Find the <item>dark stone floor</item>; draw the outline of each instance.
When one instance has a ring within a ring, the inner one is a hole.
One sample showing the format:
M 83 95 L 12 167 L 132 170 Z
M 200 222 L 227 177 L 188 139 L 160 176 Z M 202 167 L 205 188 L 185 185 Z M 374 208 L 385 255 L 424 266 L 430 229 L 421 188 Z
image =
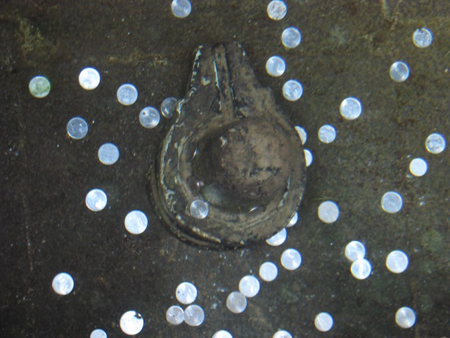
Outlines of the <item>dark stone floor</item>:
M 313 1 L 287 0 L 288 16 L 280 22 L 270 21 L 265 13 L 268 1 L 192 0 L 193 12 L 183 21 L 171 15 L 169 0 L 73 1 L 40 0 L 0 1 L 0 11 L 0 295 L 0 337 L 88 337 L 93 328 L 103 328 L 110 337 L 124 337 L 118 325 L 121 314 L 130 309 L 140 312 L 146 321 L 140 337 L 210 337 L 218 329 L 227 329 L 236 337 L 271 337 L 281 327 L 296 337 L 445 337 L 450 335 L 450 218 L 449 149 L 438 155 L 429 154 L 423 145 L 427 136 L 437 131 L 450 141 L 450 1 Z M 218 43 L 237 39 L 244 45 L 261 84 L 271 87 L 292 125 L 303 125 L 309 134 L 306 146 L 315 156 L 308 170 L 307 190 L 301 207 L 299 224 L 289 230 L 288 241 L 282 247 L 270 247 L 264 243 L 237 251 L 208 251 L 180 242 L 159 223 L 148 197 L 146 173 L 171 122 L 165 119 L 155 130 L 144 130 L 136 119 L 141 108 L 150 105 L 157 106 L 168 96 L 184 97 L 195 49 L 199 44 Z M 262 283 L 260 294 L 251 300 L 245 313 L 236 316 L 226 309 L 225 299 L 245 274 L 257 274 L 260 264 L 268 259 L 277 263 L 281 272 L 273 283 Z M 181 281 L 193 281 L 200 293 L 196 302 L 206 310 L 206 322 L 198 328 L 167 325 L 164 310 L 177 303 L 173 293 Z M 352 277 L 343 254 L 345 244 L 356 239 L 365 243 L 373 269 L 371 277 L 360 282 Z M 137 208 L 149 215 L 150 227 L 139 237 L 128 234 L 122 224 L 126 213 Z M 386 254 L 395 249 L 406 251 L 411 262 L 404 274 L 394 275 L 385 268 Z M 86 92 L 78 85 L 77 76 L 86 65 L 98 68 L 103 79 L 98 89 Z M 340 101 L 349 96 L 360 98 L 364 113 L 356 121 L 344 121 L 339 114 Z M 107 208 L 99 213 L 90 212 L 84 204 L 85 195 L 92 187 L 106 190 L 109 200 Z M 65 126 L 73 116 L 83 116 L 91 125 L 87 138 L 76 142 L 67 136 Z M 47 76 L 53 85 L 49 97 L 37 100 L 28 93 L 28 81 L 38 74 Z M 324 200 L 336 200 L 342 213 L 335 224 L 324 224 L 317 218 L 317 206 Z M 114 95 L 120 83 L 135 83 L 140 95 L 136 104 L 127 108 L 118 104 Z M 122 154 L 117 164 L 107 167 L 100 164 L 96 156 L 98 147 L 105 142 L 115 142 Z M 52 277 L 64 270 L 75 278 L 75 290 L 63 298 L 51 290 Z M 297 271 L 285 271 L 278 262 L 281 252 L 290 246 L 299 249 L 304 261 Z M 402 194 L 405 204 L 398 214 L 386 214 L 380 207 L 381 196 L 391 189 Z M 281 85 L 291 77 L 302 81 L 305 95 L 295 103 L 282 99 Z M 292 25 L 302 30 L 303 40 L 298 48 L 286 51 L 280 43 L 281 30 Z M 394 322 L 395 311 L 404 305 L 414 309 L 418 319 L 413 329 L 400 329 Z M 287 72 L 280 78 L 269 77 L 264 70 L 267 57 L 278 54 L 286 58 Z M 389 79 L 389 66 L 398 59 L 409 63 L 412 76 L 400 85 Z M 434 41 L 428 49 L 419 49 L 412 44 L 412 32 L 426 25 L 434 34 Z M 422 178 L 409 177 L 408 166 L 413 157 L 423 157 L 429 164 L 429 172 Z M 324 310 L 334 317 L 334 328 L 322 335 L 314 327 L 314 316 Z M 318 142 L 317 131 L 325 123 L 337 127 L 337 141 L 328 145 Z

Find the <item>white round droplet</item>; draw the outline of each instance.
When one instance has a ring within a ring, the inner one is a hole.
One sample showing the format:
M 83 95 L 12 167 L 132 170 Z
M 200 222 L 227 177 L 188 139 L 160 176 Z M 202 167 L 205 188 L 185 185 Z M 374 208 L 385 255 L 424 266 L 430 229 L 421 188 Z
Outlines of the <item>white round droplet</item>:
M 312 164 L 313 160 L 313 155 L 311 151 L 307 149 L 304 149 L 304 153 L 306 165 L 308 167 Z
M 33 78 L 32 78 L 29 83 L 29 90 L 31 95 L 37 98 L 42 98 L 46 97 L 49 93 L 51 89 L 51 85 L 49 80 L 46 77 L 42 76 L 37 76 Z
M 176 110 L 178 101 L 177 98 L 173 97 L 169 97 L 165 99 L 162 101 L 160 109 L 161 109 L 161 114 L 166 118 L 171 118 L 174 114 Z
M 364 244 L 358 241 L 353 241 L 349 243 L 348 243 L 345 249 L 345 255 L 348 260 L 352 262 L 353 262 L 359 259 L 363 259 L 365 257 L 366 251 Z
M 431 45 L 433 39 L 433 35 L 431 31 L 427 28 L 418 28 L 413 34 L 413 42 L 415 46 L 421 48 L 425 48 Z
M 334 223 L 338 219 L 340 211 L 338 206 L 335 202 L 331 201 L 326 201 L 321 203 L 318 209 L 318 215 L 319 219 L 325 223 Z
M 391 272 L 399 274 L 400 273 L 404 272 L 407 268 L 409 264 L 409 260 L 407 255 L 402 251 L 399 250 L 395 250 L 390 253 L 389 254 L 386 259 L 386 266 Z
M 174 325 L 178 325 L 182 323 L 185 319 L 184 314 L 184 310 L 179 306 L 171 306 L 166 312 L 166 319 L 168 323 Z
M 146 128 L 150 129 L 154 128 L 159 124 L 160 120 L 160 114 L 158 110 L 156 108 L 152 107 L 146 107 L 141 110 L 141 111 L 139 115 L 139 120 L 141 125 Z
M 134 104 L 137 100 L 138 96 L 138 92 L 136 87 L 134 85 L 130 84 L 123 84 L 118 88 L 117 93 L 117 98 L 119 102 L 123 105 L 128 106 Z
M 318 133 L 318 137 L 320 141 L 327 144 L 332 142 L 335 140 L 336 136 L 336 131 L 334 127 L 330 125 L 324 125 L 319 129 Z
M 433 154 L 439 154 L 445 150 L 446 146 L 446 141 L 444 137 L 441 134 L 437 133 L 431 133 L 427 138 L 425 144 L 427 151 Z
M 361 102 L 357 99 L 353 97 L 349 97 L 345 99 L 341 102 L 340 108 L 340 112 L 341 116 L 348 120 L 352 120 L 356 119 L 361 115 L 362 111 L 362 106 Z
M 128 335 L 135 335 L 139 333 L 140 333 L 144 326 L 144 320 L 141 314 L 133 310 L 131 310 L 126 312 L 121 316 L 120 321 L 120 327 L 123 332 Z
M 183 304 L 190 304 L 194 302 L 197 296 L 197 288 L 192 283 L 188 282 L 184 282 L 180 284 L 179 284 L 176 290 L 176 297 L 179 302 Z
M 300 138 L 303 146 L 306 143 L 307 139 L 307 134 L 305 129 L 299 126 L 295 126 L 295 129 Z
M 293 227 L 298 221 L 298 214 L 296 211 L 293 216 L 289 222 L 286 227 Z
M 287 7 L 285 3 L 283 1 L 273 0 L 268 4 L 267 9 L 267 13 L 270 19 L 277 21 L 281 20 L 286 16 L 287 12 Z
M 282 330 L 277 331 L 275 334 L 274 334 L 272 338 L 292 338 L 292 336 L 288 331 Z
M 107 334 L 104 330 L 100 329 L 96 329 L 92 331 L 90 335 L 90 338 L 107 338 Z
M 284 46 L 288 48 L 293 48 L 297 47 L 300 43 L 302 38 L 301 33 L 296 27 L 291 27 L 287 28 L 283 31 L 281 39 Z
M 201 307 L 197 305 L 189 305 L 185 310 L 185 315 L 184 313 L 185 321 L 189 326 L 193 326 L 194 327 L 199 326 L 204 322 L 205 316 L 204 310 Z
M 390 68 L 390 76 L 394 81 L 399 82 L 404 82 L 409 76 L 410 72 L 409 67 L 405 62 L 401 61 L 397 61 L 392 64 Z
M 284 74 L 284 73 L 286 69 L 286 64 L 283 58 L 282 58 L 278 56 L 272 56 L 267 60 L 266 65 L 266 70 L 268 74 L 274 77 L 278 77 Z
M 259 270 L 259 274 L 262 280 L 268 282 L 275 280 L 278 274 L 278 269 L 276 265 L 274 263 L 270 262 L 266 262 L 261 265 Z
M 260 288 L 260 284 L 257 278 L 253 276 L 249 275 L 247 275 L 240 280 L 239 285 L 239 290 L 245 297 L 250 298 L 251 298 L 255 296 L 259 293 Z
M 300 267 L 302 260 L 301 254 L 300 254 L 298 250 L 290 248 L 290 249 L 285 250 L 282 254 L 281 259 L 281 263 L 284 268 L 288 270 L 295 270 Z
M 87 195 L 86 194 L 85 202 L 86 206 L 92 211 L 97 212 L 103 210 L 107 204 L 107 196 L 105 192 L 103 190 L 99 189 L 94 189 L 90 191 L 89 191 Z
M 302 85 L 299 81 L 291 79 L 286 82 L 283 86 L 282 93 L 283 91 L 283 96 L 289 101 L 296 101 L 302 97 L 303 93 L 303 89 Z
M 268 239 L 267 238 L 266 243 L 272 246 L 279 246 L 283 244 L 286 240 L 287 236 L 287 232 L 285 228 L 284 228 Z
M 221 330 L 214 333 L 215 334 L 211 337 L 214 338 L 233 338 L 231 334 L 227 331 L 225 330 Z
M 409 329 L 409 328 L 413 327 L 416 321 L 416 316 L 414 310 L 408 307 L 403 307 L 398 309 L 395 316 L 395 320 L 398 326 L 405 329 Z
M 89 67 L 82 70 L 79 75 L 79 83 L 82 88 L 86 90 L 92 90 L 98 87 L 98 86 L 100 82 L 100 74 L 96 69 Z
M 79 117 L 74 117 L 68 122 L 67 127 L 67 132 L 70 137 L 77 140 L 83 138 L 87 135 L 88 131 L 88 124 L 83 118 Z
M 236 314 L 242 313 L 246 308 L 247 306 L 247 301 L 246 297 L 239 292 L 236 291 L 231 293 L 228 295 L 226 303 L 228 309 L 232 312 Z
M 178 18 L 186 18 L 191 13 L 192 7 L 192 6 L 189 0 L 173 0 L 171 4 L 171 9 L 174 16 Z
M 400 211 L 403 205 L 403 201 L 401 195 L 398 193 L 394 191 L 390 191 L 386 193 L 382 197 L 381 201 L 381 205 L 382 209 L 388 213 L 396 213 Z
M 420 158 L 415 158 L 410 162 L 409 169 L 412 175 L 419 177 L 423 176 L 427 172 L 428 166 L 427 162 L 424 159 Z
M 204 201 L 200 200 L 195 200 L 191 203 L 190 208 L 190 212 L 191 216 L 197 219 L 203 219 L 207 217 L 209 212 L 209 208 L 208 204 Z
M 324 312 L 320 312 L 315 318 L 315 325 L 316 329 L 322 332 L 326 332 L 328 331 L 332 328 L 333 324 L 333 320 L 332 316 L 328 313 Z
M 52 282 L 52 287 L 55 293 L 59 294 L 60 295 L 67 295 L 72 292 L 72 291 L 74 287 L 74 280 L 70 274 L 63 272 L 58 274 L 54 277 L 54 278 Z
M 352 263 L 351 268 L 351 274 L 357 279 L 361 280 L 365 279 L 369 277 L 372 271 L 372 269 L 371 265 L 369 261 L 365 259 L 357 259 Z
M 98 153 L 98 157 L 101 163 L 105 164 L 106 165 L 111 165 L 115 163 L 116 163 L 119 158 L 119 149 L 114 144 L 110 143 L 105 143 L 99 148 Z
M 141 211 L 137 210 L 133 210 L 126 215 L 124 223 L 126 230 L 132 234 L 138 235 L 144 232 L 146 229 L 148 225 L 148 219 L 146 215 Z

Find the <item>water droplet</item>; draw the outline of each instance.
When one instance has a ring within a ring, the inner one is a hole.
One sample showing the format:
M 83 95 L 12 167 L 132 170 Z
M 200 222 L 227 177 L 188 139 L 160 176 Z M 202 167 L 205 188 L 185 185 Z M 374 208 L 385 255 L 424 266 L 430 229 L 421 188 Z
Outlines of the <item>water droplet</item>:
M 368 260 L 364 259 L 357 259 L 352 263 L 351 268 L 351 274 L 357 279 L 362 280 L 367 278 L 370 276 L 372 269 L 371 264 Z
M 302 258 L 298 250 L 290 248 L 290 249 L 285 250 L 282 254 L 281 259 L 281 263 L 284 268 L 288 270 L 295 270 L 300 267 L 302 260 Z
M 87 135 L 88 131 L 88 124 L 83 118 L 79 117 L 74 117 L 68 122 L 67 127 L 67 132 L 69 136 L 70 137 L 77 140 L 84 138 Z
M 399 82 L 404 82 L 409 76 L 410 72 L 409 67 L 405 62 L 401 61 L 397 61 L 392 64 L 390 68 L 390 76 L 394 81 Z
M 121 316 L 120 321 L 120 327 L 123 332 L 128 335 L 135 335 L 139 333 L 140 333 L 144 326 L 144 320 L 141 314 L 133 310 L 131 310 L 126 312 Z
M 160 114 L 158 110 L 156 108 L 152 107 L 146 107 L 141 110 L 141 111 L 139 115 L 139 120 L 141 125 L 146 128 L 150 129 L 154 128 L 159 124 L 160 120 Z
M 33 78 L 32 78 L 29 83 L 29 90 L 32 96 L 36 97 L 37 98 L 42 98 L 46 97 L 49 93 L 51 89 L 51 85 L 49 80 L 46 77 L 42 76 L 37 76 Z
M 427 151 L 428 151 L 433 154 L 439 154 L 445 150 L 446 146 L 446 142 L 443 136 L 442 135 L 437 133 L 433 133 L 428 136 L 426 140 L 425 144 Z
M 128 106 L 134 104 L 137 100 L 138 96 L 138 92 L 136 87 L 134 85 L 130 84 L 122 84 L 117 91 L 117 98 L 119 102 L 123 105 Z
M 391 272 L 399 274 L 400 273 L 404 272 L 407 268 L 409 264 L 409 260 L 407 255 L 402 251 L 399 250 L 395 250 L 390 253 L 389 254 L 386 259 L 386 266 Z
M 228 309 L 232 312 L 236 314 L 242 313 L 246 308 L 247 306 L 247 301 L 246 297 L 239 292 L 236 291 L 231 293 L 228 295 L 226 303 Z
M 278 274 L 278 269 L 276 265 L 274 263 L 270 262 L 265 262 L 260 266 L 259 273 L 261 279 L 267 282 L 271 282 L 271 281 L 275 280 Z
M 245 297 L 250 298 L 251 298 L 255 296 L 259 293 L 260 288 L 260 284 L 257 278 L 253 276 L 249 275 L 242 278 L 239 283 L 239 290 Z
M 190 304 L 194 302 L 197 296 L 197 288 L 192 283 L 188 282 L 184 282 L 180 284 L 179 284 L 176 290 L 176 297 L 179 302 L 183 304 Z
M 389 191 L 383 195 L 381 202 L 381 206 L 383 210 L 389 213 L 396 213 L 400 211 L 403 205 L 403 201 L 401 195 L 398 193 L 393 191 Z
M 326 201 L 322 203 L 321 203 L 318 209 L 318 215 L 319 219 L 325 223 L 333 223 L 338 219 L 340 211 L 338 206 L 335 202 L 331 201 Z
M 287 12 L 287 7 L 285 3 L 283 1 L 273 0 L 268 4 L 267 9 L 267 13 L 270 19 L 277 21 L 281 20 L 286 16 Z
M 349 97 L 345 99 L 341 102 L 340 108 L 340 112 L 341 116 L 348 120 L 352 120 L 356 119 L 361 115 L 362 111 L 362 106 L 361 102 L 357 99 L 353 97 Z
M 315 318 L 315 325 L 316 329 L 322 332 L 326 332 L 328 331 L 332 328 L 333 324 L 333 320 L 332 316 L 328 313 L 324 312 L 320 312 Z
M 303 88 L 300 82 L 296 80 L 291 79 L 286 82 L 283 86 L 282 93 L 283 91 L 283 96 L 289 101 L 297 101 L 302 96 L 303 92 Z
M 126 215 L 124 223 L 126 229 L 129 233 L 133 234 L 138 235 L 144 232 L 146 229 L 148 225 L 148 219 L 146 215 L 141 211 L 137 210 L 133 210 Z
M 79 75 L 79 83 L 82 88 L 86 90 L 93 90 L 93 89 L 97 88 L 100 82 L 100 75 L 99 73 L 96 69 L 89 67 L 82 70 Z
M 266 65 L 266 70 L 268 74 L 274 77 L 278 77 L 284 74 L 284 73 L 286 69 L 286 64 L 282 57 L 276 56 L 272 56 L 267 60 Z
M 421 48 L 425 48 L 431 45 L 433 38 L 432 32 L 429 29 L 425 28 L 421 28 L 416 30 L 413 34 L 413 42 L 415 46 Z
M 416 319 L 415 311 L 408 307 L 403 307 L 398 309 L 395 316 L 395 320 L 398 326 L 402 328 L 407 329 L 408 329 L 415 325 Z
M 186 18 L 191 13 L 192 7 L 192 6 L 189 0 L 173 0 L 171 4 L 171 9 L 174 16 L 178 18 Z
M 284 46 L 289 48 L 293 48 L 297 47 L 300 43 L 302 38 L 301 33 L 296 27 L 289 27 L 284 30 L 282 34 L 282 42 Z
M 119 149 L 114 144 L 110 143 L 105 143 L 99 148 L 98 153 L 98 157 L 101 163 L 105 164 L 106 165 L 111 165 L 115 163 L 116 163 L 119 158 Z
M 58 274 L 54 277 L 54 278 L 52 282 L 52 287 L 55 293 L 59 294 L 60 295 L 67 295 L 72 292 L 72 291 L 74 287 L 74 280 L 70 274 L 63 272 Z
M 107 196 L 105 192 L 103 190 L 99 189 L 92 189 L 94 190 L 89 191 L 87 195 L 86 196 L 85 203 L 88 208 L 93 211 L 96 212 L 100 211 L 104 209 L 107 203 Z

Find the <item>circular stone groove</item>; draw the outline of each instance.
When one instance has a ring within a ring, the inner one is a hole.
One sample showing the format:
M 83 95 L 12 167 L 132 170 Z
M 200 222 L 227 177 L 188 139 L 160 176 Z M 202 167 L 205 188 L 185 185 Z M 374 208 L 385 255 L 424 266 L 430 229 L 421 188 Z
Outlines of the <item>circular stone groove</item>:
M 162 219 L 179 238 L 200 245 L 217 248 L 238 247 L 254 241 L 267 239 L 287 225 L 297 210 L 305 188 L 306 169 L 302 146 L 294 128 L 285 118 L 277 105 L 270 89 L 262 87 L 256 78 L 240 45 L 235 42 L 213 48 L 204 48 L 200 46 L 196 54 L 188 95 L 178 104 L 178 116 L 163 142 L 160 156 L 150 169 L 151 194 Z M 207 216 L 200 219 L 191 215 L 190 208 L 193 201 L 203 201 L 209 207 Z

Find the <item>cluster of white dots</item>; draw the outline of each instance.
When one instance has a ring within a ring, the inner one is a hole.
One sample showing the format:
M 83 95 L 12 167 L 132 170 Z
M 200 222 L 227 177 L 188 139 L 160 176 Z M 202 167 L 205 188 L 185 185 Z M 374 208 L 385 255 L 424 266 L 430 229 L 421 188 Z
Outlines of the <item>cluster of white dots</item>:
M 198 305 L 192 304 L 196 299 L 198 294 L 197 289 L 194 284 L 188 282 L 184 282 L 179 284 L 176 290 L 175 294 L 177 299 L 180 303 L 188 306 L 184 310 L 181 306 L 175 305 L 170 307 L 166 312 L 166 319 L 169 324 L 174 325 L 179 325 L 184 322 L 190 326 L 194 327 L 199 326 L 203 323 L 205 318 L 205 314 L 203 308 Z
M 190 305 L 184 310 L 178 305 L 170 307 L 166 312 L 166 320 L 173 325 L 178 325 L 184 322 L 191 326 L 200 326 L 206 318 L 203 309 L 197 305 L 192 305 L 197 296 L 197 289 L 192 283 L 184 282 L 177 287 L 176 297 L 181 304 Z M 239 291 L 230 292 L 225 304 L 232 313 L 242 313 L 247 308 L 247 299 L 256 296 L 260 290 L 260 282 L 254 275 L 246 275 L 239 281 Z M 366 258 L 366 249 L 363 243 L 353 240 L 345 248 L 345 256 L 351 263 L 350 271 L 356 279 L 367 279 L 373 270 L 371 264 Z M 136 335 L 143 329 L 144 319 L 138 312 L 131 310 L 124 313 L 120 319 L 120 327 L 126 335 Z M 125 228 L 132 234 L 142 234 L 148 226 L 148 218 L 142 211 L 132 210 L 125 218 Z M 404 273 L 409 265 L 409 259 L 404 251 L 394 250 L 387 255 L 385 263 L 388 270 L 396 274 Z M 357 98 L 349 97 L 342 101 L 339 111 L 342 117 L 347 120 L 356 120 L 362 114 L 362 104 Z M 52 286 L 55 293 L 63 296 L 72 293 L 75 284 L 73 277 L 64 271 L 53 277 Z M 399 212 L 403 205 L 402 195 L 395 191 L 388 191 L 381 197 L 381 209 L 387 213 L 393 214 Z M 323 201 L 318 208 L 318 218 L 325 223 L 330 224 L 338 221 L 340 209 L 335 201 Z M 107 195 L 102 189 L 92 189 L 86 196 L 85 202 L 88 209 L 95 212 L 103 210 L 107 204 Z M 37 98 L 43 98 L 50 94 L 51 82 L 44 76 L 40 75 L 30 79 L 29 88 L 31 95 Z M 88 123 L 81 117 L 74 117 L 67 123 L 67 132 L 70 138 L 76 140 L 83 139 L 89 131 Z M 96 69 L 89 67 L 82 70 L 79 75 L 79 85 L 86 90 L 93 90 L 100 85 L 100 74 Z M 113 165 L 118 161 L 120 152 L 117 146 L 111 143 L 104 143 L 98 150 L 99 161 L 105 165 Z M 129 83 L 121 85 L 117 91 L 117 101 L 125 106 L 133 105 L 138 100 L 138 89 Z M 302 257 L 298 250 L 289 247 L 281 254 L 280 263 L 287 270 L 297 270 L 301 265 Z M 160 121 L 160 113 L 155 107 L 145 107 L 140 112 L 139 119 L 141 126 L 150 129 L 156 127 Z M 431 133 L 425 141 L 425 149 L 432 154 L 440 154 L 446 149 L 446 140 L 440 133 Z M 395 321 L 401 328 L 410 328 L 416 323 L 415 311 L 408 307 L 402 307 L 395 313 Z M 393 82 L 404 82 L 409 78 L 410 68 L 405 61 L 395 61 L 391 66 L 389 72 Z M 301 42 L 302 34 L 295 26 L 284 29 L 281 38 L 282 44 L 287 48 L 296 48 Z M 303 94 L 303 87 L 299 81 L 292 79 L 283 84 L 283 96 L 290 101 L 297 101 Z M 275 77 L 282 76 L 286 69 L 286 63 L 281 56 L 272 56 L 267 60 L 266 69 L 268 74 Z M 267 13 L 270 19 L 278 21 L 283 19 L 287 13 L 287 7 L 284 1 L 273 0 L 267 5 Z M 420 28 L 413 33 L 413 44 L 420 48 L 426 48 L 432 43 L 433 37 L 431 31 L 426 28 Z M 171 6 L 172 14 L 178 18 L 185 18 L 191 13 L 192 7 L 189 0 L 173 0 Z M 273 282 L 278 277 L 278 267 L 272 262 L 264 262 L 259 269 L 259 277 L 266 282 Z M 317 329 L 322 332 L 329 331 L 333 325 L 333 317 L 324 311 L 315 316 L 314 322 Z M 409 171 L 413 176 L 420 177 L 426 174 L 429 166 L 424 158 L 415 158 L 410 162 Z M 208 216 L 208 204 L 201 200 L 194 200 L 190 206 L 190 214 L 197 219 L 202 219 Z M 327 123 L 318 130 L 318 139 L 325 144 L 333 142 L 336 137 L 336 129 Z M 178 99 L 169 96 L 161 105 L 161 114 L 167 118 L 173 117 Z M 287 230 L 285 228 L 265 241 L 272 246 L 280 246 L 287 240 Z M 307 133 L 301 126 L 295 126 L 303 145 L 307 139 Z M 91 333 L 90 338 L 104 338 L 108 335 L 101 329 L 96 329 Z M 214 333 L 213 338 L 229 338 L 233 336 L 227 331 L 222 330 Z M 287 338 L 292 336 L 288 331 L 280 330 L 273 335 L 274 338 Z M 309 150 L 305 149 L 305 156 L 308 167 L 312 162 L 313 156 Z M 286 227 L 291 227 L 299 220 L 296 212 Z

